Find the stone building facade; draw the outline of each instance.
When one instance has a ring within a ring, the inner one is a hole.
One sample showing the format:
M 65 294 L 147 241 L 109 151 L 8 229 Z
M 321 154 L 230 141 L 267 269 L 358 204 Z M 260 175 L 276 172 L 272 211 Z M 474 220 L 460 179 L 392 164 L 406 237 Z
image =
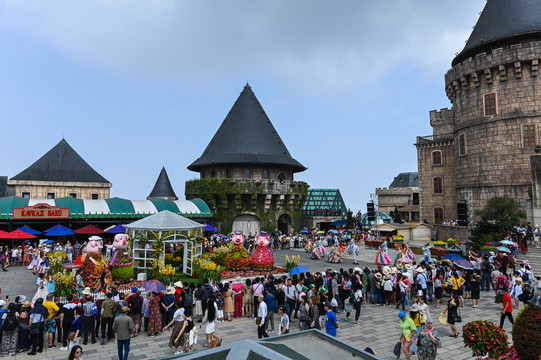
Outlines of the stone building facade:
M 379 210 L 393 216 L 395 211 L 398 211 L 399 217 L 405 222 L 419 222 L 419 189 L 418 172 L 409 172 L 407 173 L 399 173 L 394 179 L 388 188 L 376 188 L 377 201 Z
M 235 103 L 201 156 L 187 168 L 200 173 L 200 178 L 186 182 L 185 193 L 187 199 L 200 198 L 206 202 L 213 212 L 221 232 L 226 233 L 235 230 L 241 230 L 247 235 L 257 235 L 261 230 L 270 232 L 277 231 L 288 234 L 301 228 L 301 209 L 307 197 L 308 184 L 294 180 L 294 173 L 307 169 L 292 157 L 257 99 L 250 86 L 246 85 Z
M 109 199 L 111 183 L 98 173 L 63 139 L 59 143 L 29 167 L 7 181 L 7 185 L 13 189 L 14 195 L 24 198 L 43 199 L 55 199 L 66 197 L 85 199 Z
M 457 203 L 462 201 L 467 203 L 470 220 L 474 220 L 473 211 L 483 208 L 490 197 L 508 195 L 517 200 L 531 213 L 531 176 L 530 157 L 539 141 L 538 135 L 541 124 L 539 65 L 541 57 L 541 2 L 532 0 L 517 0 L 511 4 L 505 0 L 489 0 L 486 5 L 463 51 L 453 60 L 452 67 L 445 76 L 445 91 L 454 108 L 431 112 L 430 120 L 434 130 L 432 136 L 418 137 L 416 145 L 418 153 L 419 174 L 421 193 L 421 216 L 433 224 L 443 219 L 456 218 Z M 434 151 L 441 151 L 442 164 L 436 166 L 433 161 Z

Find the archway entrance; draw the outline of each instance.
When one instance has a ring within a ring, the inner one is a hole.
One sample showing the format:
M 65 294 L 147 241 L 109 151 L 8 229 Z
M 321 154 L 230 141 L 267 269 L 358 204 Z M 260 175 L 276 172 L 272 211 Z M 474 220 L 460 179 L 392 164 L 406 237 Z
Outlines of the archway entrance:
M 260 232 L 260 221 L 256 216 L 252 215 L 244 214 L 246 215 L 240 215 L 234 218 L 232 226 L 232 231 L 241 230 L 246 236 L 253 235 L 258 235 Z
M 279 231 L 283 234 L 290 234 L 292 231 L 291 223 L 291 219 L 289 215 L 288 214 L 284 214 L 279 217 L 277 226 L 278 230 Z

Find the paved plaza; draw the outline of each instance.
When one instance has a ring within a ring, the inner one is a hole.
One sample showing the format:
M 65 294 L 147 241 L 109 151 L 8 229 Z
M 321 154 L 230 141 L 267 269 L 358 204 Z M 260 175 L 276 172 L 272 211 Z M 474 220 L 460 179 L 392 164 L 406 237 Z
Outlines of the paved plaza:
M 395 307 L 382 307 L 375 305 L 368 304 L 362 308 L 358 326 L 353 326 L 353 321 L 345 322 L 345 313 L 339 312 L 337 316 L 339 321 L 338 338 L 361 349 L 368 346 L 376 350 L 378 356 L 385 359 L 395 359 L 392 350 L 400 335 L 398 313 Z M 472 358 L 470 348 L 464 347 L 461 336 L 451 339 L 449 326 L 441 325 L 436 319 L 445 307 L 436 308 L 435 303 L 429 303 L 432 317 L 442 340 L 442 346 L 438 350 L 438 358 L 459 360 Z M 131 345 L 130 359 L 150 359 L 174 354 L 174 350 L 168 347 L 169 336 L 170 332 L 166 332 L 154 338 L 142 334 L 132 340 Z M 23 267 L 19 267 L 0 274 L 0 283 L 2 287 L 2 296 L 8 295 L 12 298 L 23 293 L 31 299 L 35 291 L 35 278 L 30 271 Z M 473 320 L 484 319 L 498 324 L 502 305 L 494 303 L 494 292 L 482 292 L 480 307 L 475 309 L 471 308 L 471 304 L 466 299 L 466 307 L 460 308 L 463 318 L 463 324 Z M 243 318 L 216 324 L 216 332 L 227 343 L 250 338 L 258 338 L 254 319 Z M 331 266 L 335 271 L 341 268 L 347 269 L 354 266 L 350 256 L 346 256 L 342 264 L 330 264 L 322 260 L 318 261 L 310 259 L 310 255 L 300 248 L 275 252 L 277 265 L 284 265 L 286 255 L 301 255 L 301 264 L 309 267 L 311 272 L 322 271 Z M 110 343 L 102 346 L 97 344 L 83 346 L 85 360 L 110 359 L 118 358 L 116 344 Z M 15 357 L 22 359 L 43 359 L 66 360 L 68 353 L 61 351 L 57 347 L 51 350 L 44 349 L 43 353 L 37 356 L 19 355 Z M 360 267 L 369 266 L 373 267 L 376 250 L 365 249 L 361 245 Z M 196 350 L 203 349 L 206 342 L 203 329 L 200 330 Z M 298 331 L 298 320 L 291 326 L 291 332 Z M 504 327 L 510 336 L 511 326 L 507 321 Z M 389 250 L 389 257 L 394 258 L 396 250 Z M 275 314 L 275 325 L 279 325 L 279 316 Z M 462 336 L 461 323 L 457 325 Z M 269 336 L 276 336 L 270 332 Z

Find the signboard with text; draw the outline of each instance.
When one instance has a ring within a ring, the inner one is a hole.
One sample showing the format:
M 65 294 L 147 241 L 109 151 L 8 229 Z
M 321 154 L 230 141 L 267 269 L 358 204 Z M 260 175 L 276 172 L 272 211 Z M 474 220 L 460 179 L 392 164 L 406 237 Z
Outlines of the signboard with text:
M 13 219 L 46 219 L 65 218 L 69 218 L 70 211 L 69 208 L 61 208 L 57 206 L 52 206 L 48 204 L 44 203 L 40 203 L 33 206 L 26 206 L 22 208 L 13 208 Z

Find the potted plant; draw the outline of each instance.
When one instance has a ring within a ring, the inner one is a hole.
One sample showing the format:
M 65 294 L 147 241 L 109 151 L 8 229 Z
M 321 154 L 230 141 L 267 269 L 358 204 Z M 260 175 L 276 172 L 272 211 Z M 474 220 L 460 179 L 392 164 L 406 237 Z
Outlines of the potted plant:
M 395 249 L 401 249 L 403 244 L 404 238 L 403 234 L 399 234 L 392 237 L 392 239 L 393 243 L 395 247 Z

